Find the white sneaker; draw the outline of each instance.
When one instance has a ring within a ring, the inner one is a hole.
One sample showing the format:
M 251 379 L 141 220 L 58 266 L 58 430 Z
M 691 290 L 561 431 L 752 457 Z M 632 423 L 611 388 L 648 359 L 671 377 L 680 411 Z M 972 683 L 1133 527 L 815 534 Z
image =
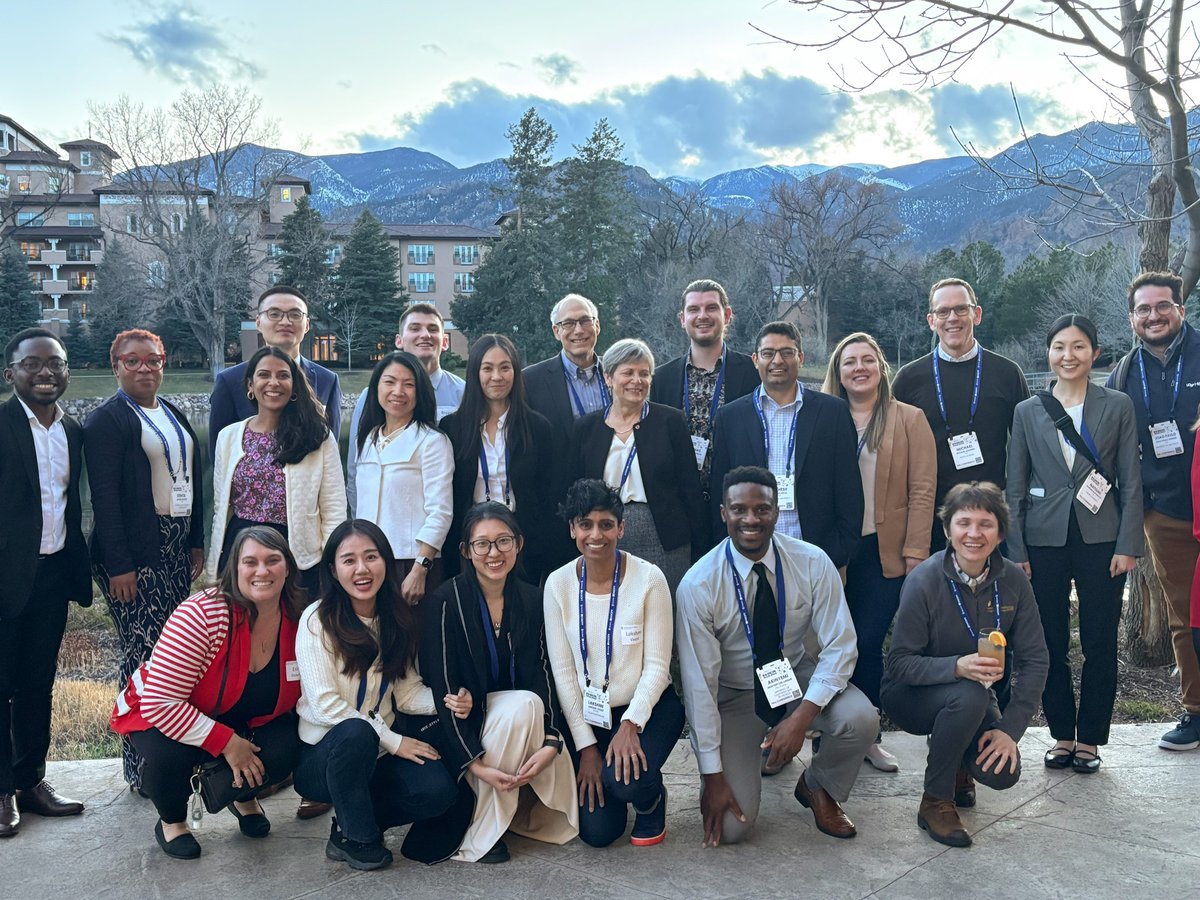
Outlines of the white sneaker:
M 900 770 L 898 759 L 878 743 L 872 743 L 868 748 L 865 759 L 871 766 L 882 772 L 894 773 Z

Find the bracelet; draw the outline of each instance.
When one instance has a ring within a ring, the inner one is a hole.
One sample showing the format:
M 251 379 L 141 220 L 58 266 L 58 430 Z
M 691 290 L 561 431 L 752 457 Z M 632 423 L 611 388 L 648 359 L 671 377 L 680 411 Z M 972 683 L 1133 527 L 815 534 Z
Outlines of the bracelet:
M 561 753 L 564 747 L 564 743 L 562 739 L 548 736 L 544 740 L 542 747 L 551 747 L 555 748 L 557 752 Z

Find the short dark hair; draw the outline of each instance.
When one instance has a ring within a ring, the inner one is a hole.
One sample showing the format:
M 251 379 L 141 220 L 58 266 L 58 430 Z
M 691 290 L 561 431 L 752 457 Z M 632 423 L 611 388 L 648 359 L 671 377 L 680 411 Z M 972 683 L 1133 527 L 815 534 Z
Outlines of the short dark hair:
M 1183 286 L 1183 279 L 1177 274 L 1167 271 L 1147 271 L 1139 274 L 1131 282 L 1128 289 L 1128 300 L 1129 312 L 1133 311 L 1135 303 L 1134 296 L 1137 290 L 1145 286 L 1158 286 L 1170 288 L 1173 302 L 1177 305 L 1184 305 L 1182 290 Z
M 931 314 L 933 310 L 934 294 L 940 289 L 948 287 L 960 287 L 964 289 L 968 296 L 969 301 L 972 306 L 978 306 L 979 304 L 976 294 L 971 284 L 964 279 L 955 277 L 950 277 L 939 280 L 931 286 L 928 297 L 928 310 Z
M 718 281 L 711 279 L 697 279 L 688 284 L 681 295 L 681 310 L 686 304 L 686 298 L 688 294 L 693 293 L 713 292 L 719 295 L 721 306 L 726 309 L 730 308 L 730 301 L 725 289 Z
M 1076 327 L 1086 335 L 1093 350 L 1100 346 L 1096 326 L 1088 317 L 1076 314 L 1066 314 L 1058 318 L 1051 324 L 1046 337 L 1046 347 L 1049 348 L 1058 333 L 1070 327 Z
M 734 486 L 747 483 L 760 485 L 770 488 L 772 492 L 773 503 L 777 503 L 778 497 L 778 491 L 777 480 L 774 474 L 767 468 L 755 466 L 738 466 L 725 474 L 722 485 L 722 504 L 727 499 L 730 489 Z
M 30 327 L 20 331 L 12 337 L 5 347 L 5 366 L 14 362 L 13 357 L 20 344 L 26 340 L 37 338 L 49 338 L 58 342 L 66 354 L 66 345 L 58 335 L 48 329 L 41 327 Z
M 1010 512 L 1002 490 L 994 483 L 986 481 L 974 481 L 956 485 L 949 490 L 938 513 L 939 519 L 947 533 L 954 515 L 965 509 L 977 509 L 994 515 L 998 524 L 1001 538 L 1007 535 L 1010 518 Z
M 558 506 L 558 516 L 566 522 L 570 523 L 596 509 L 612 513 L 620 524 L 623 520 L 623 504 L 618 491 L 599 479 L 583 478 L 574 482 L 568 490 L 563 502 Z
M 282 284 L 277 284 L 269 287 L 258 296 L 255 306 L 256 311 L 261 311 L 263 302 L 272 296 L 283 294 L 294 296 L 303 302 L 307 311 L 310 305 L 307 298 L 300 289 L 294 286 Z
M 755 339 L 755 351 L 765 336 L 773 334 L 782 335 L 793 340 L 799 350 L 803 350 L 801 335 L 796 325 L 788 321 L 779 320 L 765 323 L 759 331 Z
M 404 323 L 406 318 L 413 314 L 433 315 L 438 319 L 444 329 L 444 318 L 435 305 L 423 302 L 416 302 L 408 305 L 403 311 L 399 319 L 398 326 L 398 331 L 403 332 Z

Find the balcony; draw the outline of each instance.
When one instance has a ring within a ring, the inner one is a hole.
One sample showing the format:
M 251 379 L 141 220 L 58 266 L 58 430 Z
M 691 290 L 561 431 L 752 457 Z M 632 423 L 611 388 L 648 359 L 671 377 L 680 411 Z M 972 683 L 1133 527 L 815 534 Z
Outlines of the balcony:
M 61 265 L 66 263 L 67 259 L 67 251 L 60 249 L 56 250 L 46 249 L 42 249 L 40 256 L 40 262 L 44 265 Z
M 95 281 L 94 277 L 78 277 L 69 279 L 67 291 L 72 292 L 88 292 L 93 290 L 95 285 Z
M 49 294 L 61 294 L 67 292 L 68 286 L 66 280 L 60 280 L 44 279 L 37 288 L 42 292 Z
M 96 249 L 84 247 L 78 247 L 74 248 L 69 248 L 65 251 L 66 255 L 66 261 L 71 263 L 88 262 L 97 263 L 101 260 L 97 257 L 102 255 L 102 251 Z

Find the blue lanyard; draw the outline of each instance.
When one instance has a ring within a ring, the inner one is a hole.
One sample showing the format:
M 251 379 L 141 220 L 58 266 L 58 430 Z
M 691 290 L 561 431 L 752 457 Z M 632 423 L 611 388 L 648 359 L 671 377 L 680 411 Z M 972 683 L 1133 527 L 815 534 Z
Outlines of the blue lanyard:
M 720 369 L 717 376 L 710 405 L 709 422 L 711 426 L 719 407 L 726 369 L 727 351 L 727 346 L 723 345 Z M 689 377 L 688 373 L 689 361 L 685 360 L 684 365 L 683 392 L 683 409 L 686 419 L 690 420 Z
M 485 501 L 491 501 L 489 473 L 482 431 L 481 436 L 479 454 L 480 469 L 485 491 Z M 502 486 L 505 506 L 511 506 L 509 484 L 510 459 L 508 439 L 505 434 L 505 474 Z
M 136 402 L 120 389 L 116 391 L 152 430 L 161 442 L 169 474 L 173 482 L 177 482 L 177 475 L 172 462 L 169 444 L 166 437 L 153 421 Z M 180 467 L 185 483 L 190 483 L 190 476 L 187 470 L 186 461 L 186 444 L 183 429 L 168 407 L 160 401 L 160 406 L 168 420 L 173 426 L 178 439 L 181 453 L 181 462 Z
M 939 352 L 935 347 L 932 357 L 934 379 L 936 394 L 939 410 L 946 428 L 947 435 L 952 436 L 945 403 L 940 373 Z M 968 434 L 973 430 L 973 421 L 979 404 L 983 353 L 982 347 L 977 347 L 976 366 L 970 411 L 967 429 Z
M 489 654 L 491 676 L 494 682 L 499 680 L 499 667 L 498 652 L 490 612 L 482 592 L 478 592 L 477 596 L 479 601 L 481 617 Z M 509 634 L 509 647 L 510 657 L 509 664 L 510 683 L 515 690 L 515 656 L 512 651 L 511 634 Z
M 794 453 L 798 420 L 802 407 L 804 389 L 801 383 L 797 381 L 797 408 L 793 419 L 785 462 L 785 477 L 791 475 L 794 462 Z M 752 394 L 753 403 L 763 431 L 764 449 L 767 467 L 770 468 L 770 443 L 769 428 L 766 417 L 761 404 L 761 399 L 764 389 L 761 387 Z
M 632 436 L 632 446 L 626 460 L 620 481 L 617 487 L 618 492 L 622 489 L 628 478 L 637 453 L 636 436 Z M 643 403 L 643 406 L 639 422 L 644 420 L 648 414 L 649 401 Z M 606 420 L 611 410 L 611 404 L 604 411 L 604 417 Z
M 564 376 L 571 396 L 579 416 L 584 416 L 587 412 L 574 385 L 574 380 L 565 362 L 560 355 L 560 362 L 563 367 Z M 602 370 L 597 361 L 596 366 L 597 371 L 594 377 L 598 379 L 598 385 L 601 396 L 602 406 L 607 407 L 612 401 L 604 382 Z
M 970 636 L 978 641 L 980 635 L 966 611 L 958 584 L 953 579 L 946 577 L 955 598 L 963 622 Z M 1000 602 L 999 579 L 993 582 L 994 630 L 1000 630 L 1001 622 L 1001 611 Z
M 734 564 L 731 547 L 731 541 L 727 537 L 725 552 L 732 573 L 736 600 L 741 620 L 752 654 L 752 661 L 757 665 L 753 632 L 748 610 L 743 583 Z M 772 540 L 775 555 L 776 595 L 780 638 L 779 645 L 780 657 L 784 659 L 784 638 L 786 618 L 786 592 L 783 574 L 782 557 L 778 548 Z
M 604 690 L 607 691 L 609 683 L 609 672 L 612 658 L 613 636 L 620 584 L 620 551 L 617 549 L 611 592 L 606 634 Z M 586 561 L 581 559 L 581 570 L 579 580 L 579 636 L 581 656 L 586 687 L 591 687 L 591 682 L 588 667 L 587 629 L 586 620 Z
M 1182 372 L 1184 361 L 1184 354 L 1181 346 L 1174 376 L 1172 392 L 1172 401 L 1169 411 L 1169 419 L 1173 420 L 1175 416 L 1175 409 L 1180 393 Z M 1146 368 L 1145 369 L 1144 357 L 1145 349 L 1141 348 L 1137 355 L 1142 385 L 1142 392 L 1148 420 L 1153 423 L 1151 411 Z
M 856 456 L 861 458 L 861 454 L 865 446 L 867 439 L 867 432 L 865 429 L 863 437 L 859 439 L 857 443 Z
M 1081 424 L 1079 430 L 1080 436 L 1089 450 L 1093 458 L 1093 467 L 1099 475 L 1107 481 L 1111 482 L 1100 463 L 1100 455 L 1084 419 L 1081 415 Z
M 357 697 L 357 708 L 361 713 L 366 696 L 367 682 L 367 675 L 363 674 L 360 679 Z M 382 703 L 383 698 L 387 685 L 381 670 L 380 677 L 379 697 L 373 710 L 368 713 L 369 716 L 374 717 Z

